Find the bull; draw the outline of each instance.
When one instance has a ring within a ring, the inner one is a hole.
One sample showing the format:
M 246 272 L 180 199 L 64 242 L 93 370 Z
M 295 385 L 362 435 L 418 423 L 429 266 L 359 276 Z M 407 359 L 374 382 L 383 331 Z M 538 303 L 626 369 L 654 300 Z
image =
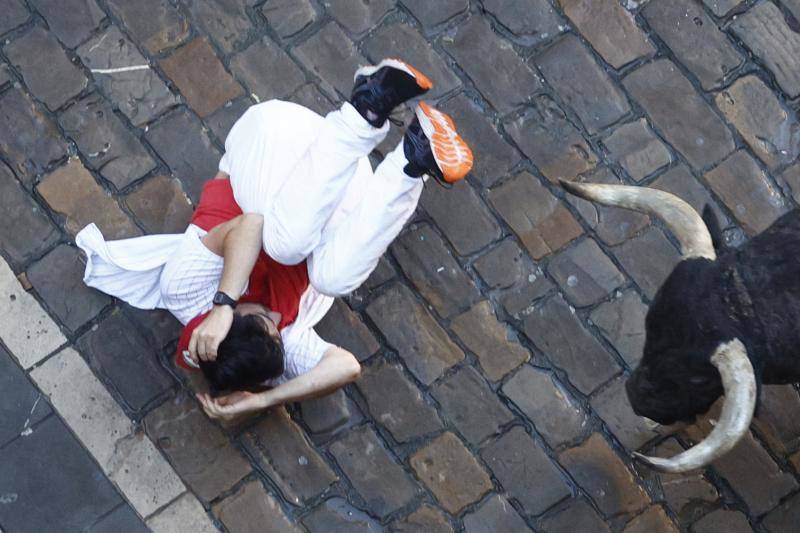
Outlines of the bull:
M 562 188 L 575 195 L 604 205 L 631 209 L 660 218 L 680 243 L 681 259 L 657 292 L 647 312 L 645 326 L 646 340 L 642 359 L 626 383 L 627 394 L 634 412 L 662 424 L 693 421 L 696 415 L 706 412 L 721 395 L 725 397 L 719 421 L 709 435 L 695 446 L 671 458 L 664 459 L 633 454 L 640 460 L 658 470 L 677 473 L 702 467 L 728 452 L 747 432 L 754 413 L 760 384 L 784 384 L 800 382 L 800 359 L 795 352 L 800 343 L 800 211 L 793 210 L 780 217 L 768 228 L 737 249 L 715 249 L 709 226 L 720 243 L 718 227 L 710 220 L 708 226 L 691 206 L 672 194 L 644 187 L 579 183 L 562 181 Z

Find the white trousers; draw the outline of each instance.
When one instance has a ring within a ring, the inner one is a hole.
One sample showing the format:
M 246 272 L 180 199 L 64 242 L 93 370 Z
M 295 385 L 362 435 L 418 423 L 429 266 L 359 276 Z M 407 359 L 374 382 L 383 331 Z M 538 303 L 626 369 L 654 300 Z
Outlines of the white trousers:
M 369 275 L 416 208 L 423 186 L 422 179 L 408 177 L 402 170 L 406 163 L 402 143 L 380 163 L 373 174 L 367 156 L 385 137 L 389 127 L 376 128 L 367 123 L 348 102 L 323 118 L 307 109 L 287 102 L 271 101 L 251 107 L 236 123 L 226 139 L 226 152 L 219 169 L 229 174 L 235 199 L 245 213 L 260 213 L 264 216 L 263 247 L 267 254 L 283 264 L 292 265 L 307 259 L 310 282 L 321 293 L 332 296 L 347 294 L 357 288 Z

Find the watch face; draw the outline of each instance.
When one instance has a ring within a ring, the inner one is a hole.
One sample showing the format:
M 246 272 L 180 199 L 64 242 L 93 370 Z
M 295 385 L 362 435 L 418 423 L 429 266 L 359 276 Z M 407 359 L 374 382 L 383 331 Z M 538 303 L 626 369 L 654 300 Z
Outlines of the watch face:
M 217 292 L 214 296 L 212 302 L 216 305 L 224 305 L 235 306 L 237 302 L 222 292 Z

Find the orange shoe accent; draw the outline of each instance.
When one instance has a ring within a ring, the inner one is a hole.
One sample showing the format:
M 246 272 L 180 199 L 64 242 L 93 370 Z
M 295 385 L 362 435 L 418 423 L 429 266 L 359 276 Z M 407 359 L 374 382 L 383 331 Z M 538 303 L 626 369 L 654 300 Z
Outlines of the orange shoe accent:
M 430 90 L 433 86 L 432 81 L 423 73 L 411 65 L 399 59 L 391 58 L 390 57 L 389 61 L 396 61 L 404 66 L 415 78 L 419 87 L 426 90 Z
M 451 117 L 424 102 L 420 102 L 416 110 L 416 114 L 422 129 L 430 143 L 434 158 L 442 173 L 444 180 L 449 183 L 453 183 L 464 178 L 470 171 L 473 165 L 473 154 L 466 142 L 458 134 L 453 121 Z

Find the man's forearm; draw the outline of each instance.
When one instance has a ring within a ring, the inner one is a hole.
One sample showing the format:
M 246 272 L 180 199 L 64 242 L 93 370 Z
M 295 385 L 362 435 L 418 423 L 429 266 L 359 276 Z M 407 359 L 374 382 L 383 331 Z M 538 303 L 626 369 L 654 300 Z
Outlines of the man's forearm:
M 218 289 L 235 299 L 239 298 L 248 280 L 261 249 L 263 219 L 262 215 L 246 214 L 236 219 L 236 223 L 225 235 L 222 245 L 222 255 L 224 259 L 223 269 Z

